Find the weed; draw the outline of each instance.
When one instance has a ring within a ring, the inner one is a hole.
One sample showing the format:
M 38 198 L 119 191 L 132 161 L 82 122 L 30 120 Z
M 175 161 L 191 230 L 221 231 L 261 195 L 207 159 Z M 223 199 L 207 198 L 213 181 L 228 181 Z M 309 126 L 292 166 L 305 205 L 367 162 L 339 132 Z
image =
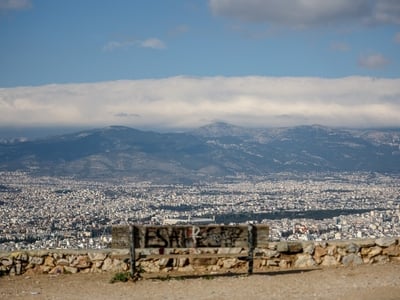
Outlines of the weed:
M 124 272 L 119 272 L 121 273 L 116 273 L 110 281 L 110 283 L 121 282 L 127 282 L 129 280 L 130 276 L 129 274 Z

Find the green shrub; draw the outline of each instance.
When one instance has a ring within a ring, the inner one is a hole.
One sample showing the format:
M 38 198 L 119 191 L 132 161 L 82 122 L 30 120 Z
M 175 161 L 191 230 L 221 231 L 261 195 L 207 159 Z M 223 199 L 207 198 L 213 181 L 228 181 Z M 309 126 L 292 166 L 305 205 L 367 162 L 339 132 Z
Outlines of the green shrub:
M 118 272 L 120 273 L 116 273 L 110 281 L 110 283 L 121 282 L 127 282 L 129 280 L 130 276 L 128 273 L 122 272 Z

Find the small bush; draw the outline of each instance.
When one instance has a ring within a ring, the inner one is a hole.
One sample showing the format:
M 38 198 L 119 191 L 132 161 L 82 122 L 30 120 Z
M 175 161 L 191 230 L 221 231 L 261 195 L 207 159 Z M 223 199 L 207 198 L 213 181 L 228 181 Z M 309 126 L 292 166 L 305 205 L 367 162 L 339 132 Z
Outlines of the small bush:
M 116 273 L 110 281 L 110 283 L 121 282 L 127 282 L 129 280 L 130 276 L 128 273 L 120 272 L 121 273 Z

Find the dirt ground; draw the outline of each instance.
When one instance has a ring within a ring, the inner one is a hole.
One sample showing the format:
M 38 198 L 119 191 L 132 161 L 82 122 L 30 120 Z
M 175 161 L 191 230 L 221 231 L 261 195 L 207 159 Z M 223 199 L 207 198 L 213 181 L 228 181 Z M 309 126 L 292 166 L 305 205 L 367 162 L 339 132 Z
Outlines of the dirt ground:
M 95 274 L 86 274 L 19 276 L 12 277 L 4 276 L 0 278 L 0 299 L 94 299 L 99 300 L 108 299 L 244 299 L 248 300 L 257 299 L 362 299 L 370 300 L 375 299 L 400 299 L 400 264 L 390 264 L 381 265 L 366 265 L 354 267 L 306 270 L 291 270 L 279 272 L 270 272 L 261 274 L 234 276 L 206 276 L 194 278 L 183 277 L 173 278 L 167 280 L 153 279 L 147 279 L 134 282 L 124 282 L 109 283 L 114 274 L 107 273 Z

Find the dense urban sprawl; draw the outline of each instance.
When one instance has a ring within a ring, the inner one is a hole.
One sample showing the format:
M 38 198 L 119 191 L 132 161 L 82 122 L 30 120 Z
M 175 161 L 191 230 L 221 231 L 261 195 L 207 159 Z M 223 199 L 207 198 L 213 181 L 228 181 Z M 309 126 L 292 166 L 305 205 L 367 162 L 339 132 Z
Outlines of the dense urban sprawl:
M 143 224 L 162 224 L 167 220 L 186 221 L 193 217 L 214 218 L 216 223 L 241 223 L 246 222 L 265 223 L 270 226 L 270 240 L 323 240 L 391 236 L 400 236 L 400 176 L 375 173 L 324 173 L 300 174 L 282 173 L 253 178 L 228 178 L 223 182 L 183 185 L 178 184 L 162 185 L 145 182 L 135 182 L 125 179 L 113 182 L 84 181 L 68 178 L 32 177 L 22 172 L 0 172 L 0 250 L 6 250 L 52 248 L 104 248 L 109 246 L 111 241 L 111 226 L 136 223 Z

